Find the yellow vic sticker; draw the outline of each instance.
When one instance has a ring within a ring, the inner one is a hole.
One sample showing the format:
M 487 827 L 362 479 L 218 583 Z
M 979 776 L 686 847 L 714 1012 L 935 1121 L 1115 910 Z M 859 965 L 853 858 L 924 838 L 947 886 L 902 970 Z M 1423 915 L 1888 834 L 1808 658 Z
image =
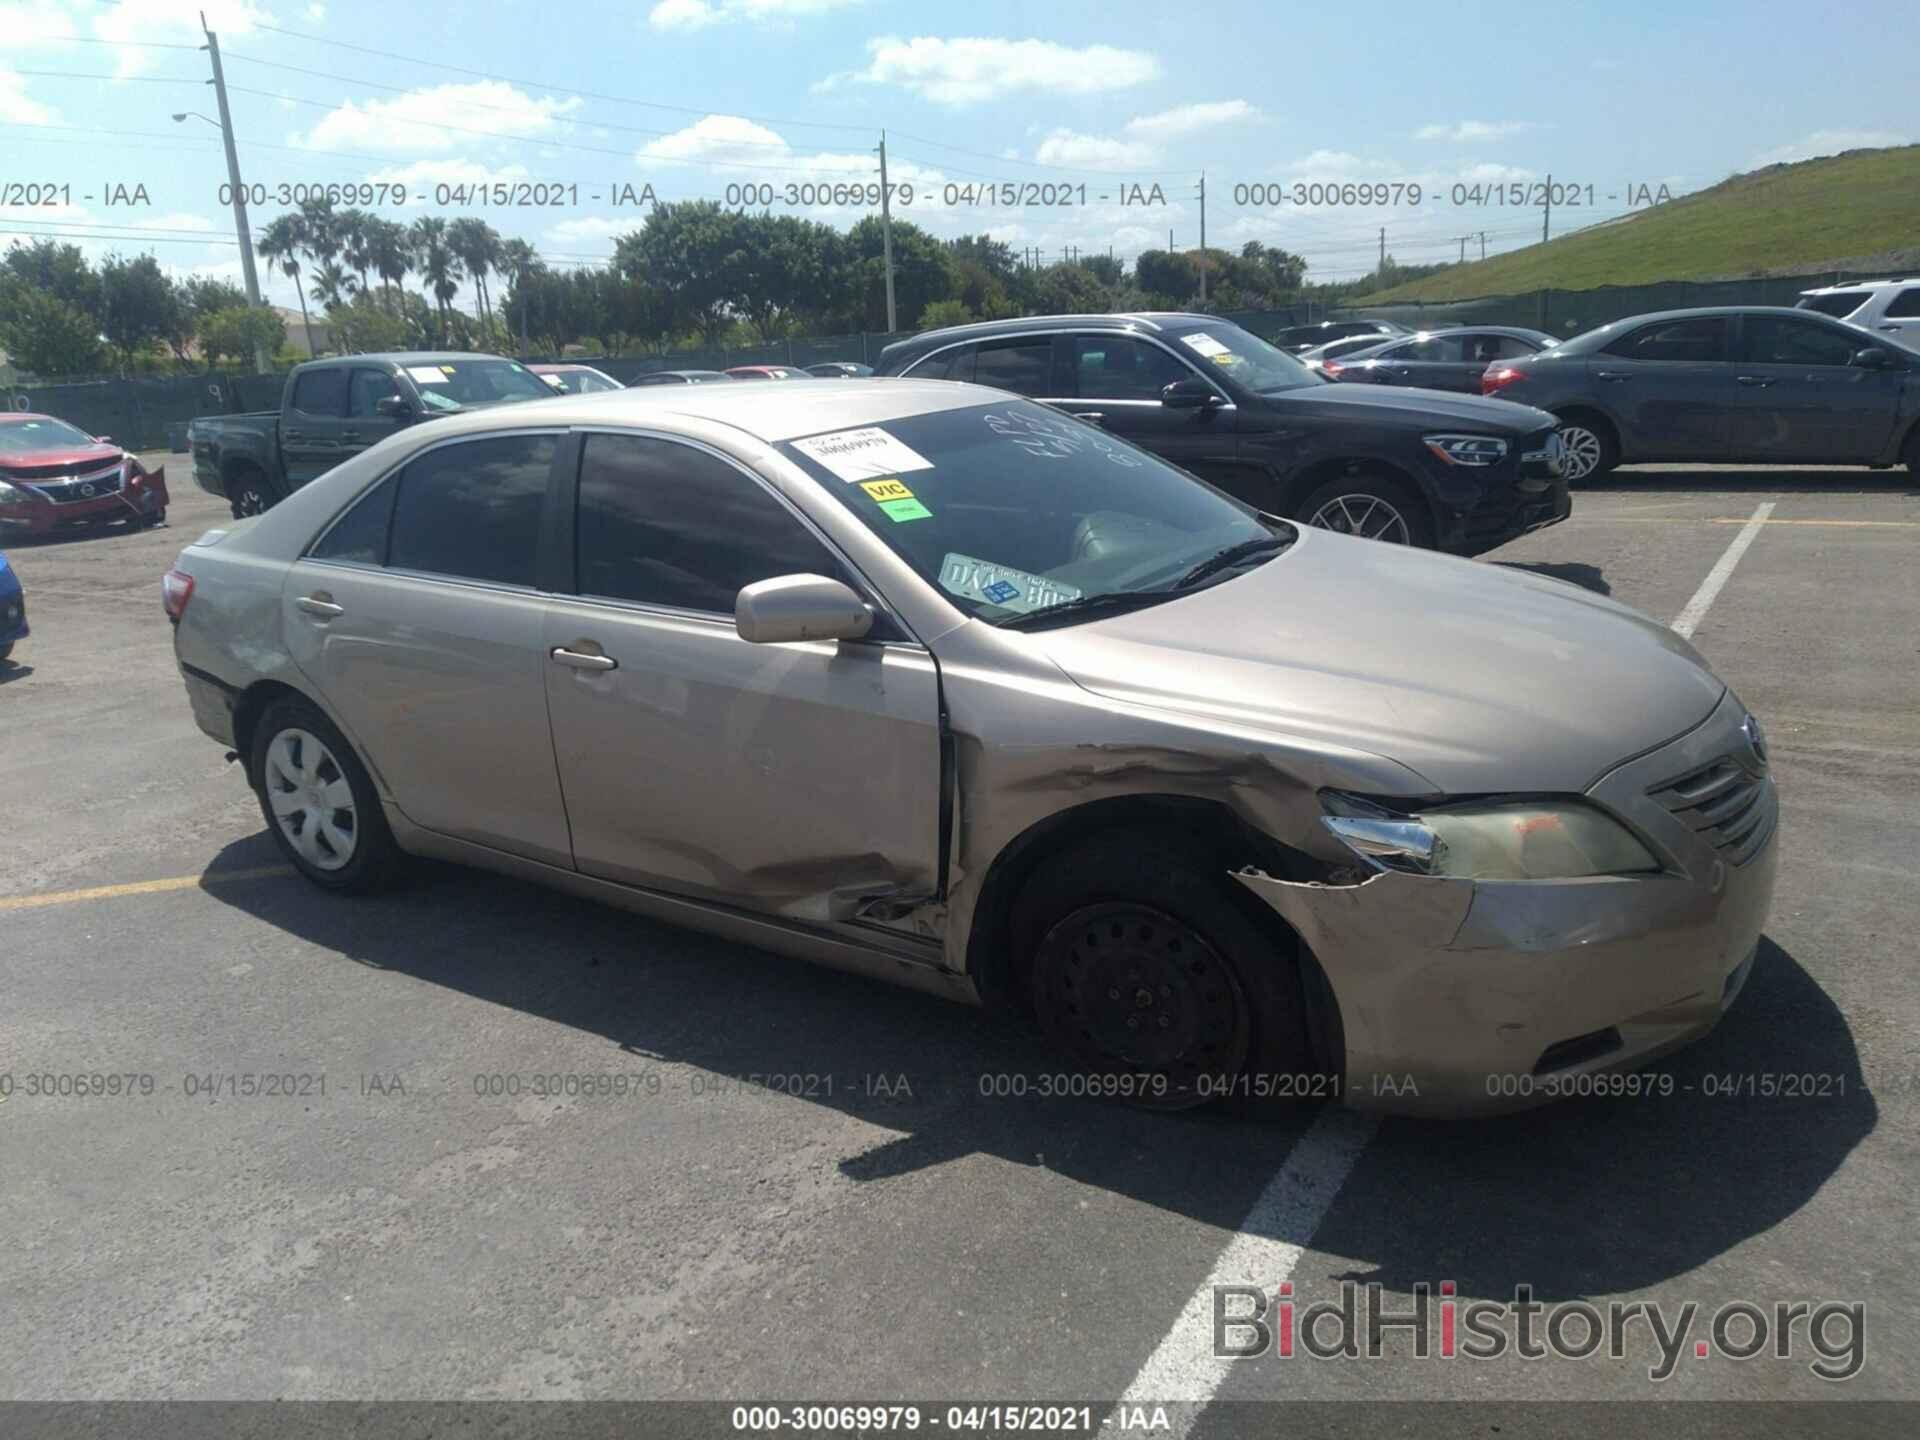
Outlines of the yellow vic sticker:
M 913 498 L 913 492 L 898 479 L 890 478 L 861 482 L 861 488 L 875 501 L 882 502 Z

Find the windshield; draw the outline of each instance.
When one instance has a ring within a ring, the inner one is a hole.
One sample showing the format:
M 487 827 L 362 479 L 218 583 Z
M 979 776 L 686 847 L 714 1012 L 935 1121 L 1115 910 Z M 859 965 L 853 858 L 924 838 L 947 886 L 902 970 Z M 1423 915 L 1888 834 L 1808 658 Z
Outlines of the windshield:
M 1245 388 L 1264 395 L 1327 382 L 1297 358 L 1237 326 L 1223 323 L 1171 336 L 1194 357 L 1213 366 Z
M 548 373 L 541 377 L 557 390 L 572 394 L 583 394 L 598 393 L 622 388 L 619 383 L 597 371 L 584 369 Z
M 418 388 L 429 409 L 442 410 L 550 397 L 556 392 L 544 379 L 516 362 L 497 359 L 458 359 L 405 365 L 406 373 Z
M 1845 292 L 1835 294 L 1803 296 L 1798 302 L 1797 308 L 1807 309 L 1836 318 L 1844 318 L 1860 308 L 1868 297 L 1867 292 Z
M 40 450 L 89 447 L 98 443 L 94 437 L 65 422 L 45 417 L 36 417 L 32 419 L 0 421 L 0 453 L 21 454 Z
M 1250 508 L 1104 432 L 1026 401 L 1014 401 L 940 412 L 799 439 L 779 447 L 959 609 L 997 625 L 1071 601 L 1120 593 L 1170 595 L 1192 568 L 1234 546 L 1292 535 L 1261 522 Z

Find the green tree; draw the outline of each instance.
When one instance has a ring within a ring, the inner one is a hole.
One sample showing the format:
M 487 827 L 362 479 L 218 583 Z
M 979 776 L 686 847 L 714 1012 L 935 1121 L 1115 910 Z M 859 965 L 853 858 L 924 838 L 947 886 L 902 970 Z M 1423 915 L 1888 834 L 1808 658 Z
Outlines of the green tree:
M 261 257 L 277 267 L 284 275 L 293 280 L 302 315 L 303 327 L 309 355 L 317 355 L 302 277 L 301 260 L 305 245 L 304 223 L 300 214 L 289 212 L 278 216 L 263 229 L 255 247 Z
M 434 299 L 440 319 L 441 343 L 451 344 L 452 316 L 451 302 L 457 294 L 462 275 L 459 261 L 448 243 L 448 222 L 439 216 L 423 216 L 413 221 L 409 234 L 416 268 L 425 280 Z
M 463 216 L 450 221 L 447 231 L 446 243 L 474 283 L 478 314 L 484 326 L 490 329 L 493 322 L 487 283 L 488 273 L 500 263 L 502 256 L 502 239 L 493 228 L 477 217 Z
M 100 272 L 102 307 L 100 332 L 120 358 L 123 367 L 130 367 L 137 352 L 175 332 L 181 320 L 181 302 L 175 288 L 152 255 L 143 255 L 129 261 L 117 256 L 106 257 Z
M 380 277 L 388 292 L 389 307 L 398 310 L 393 293 L 410 272 L 412 261 L 407 228 L 397 222 L 373 216 L 368 223 L 367 250 L 369 265 Z
M 101 308 L 99 278 L 77 246 L 41 238 L 25 244 L 16 239 L 7 251 L 0 272 L 97 319 Z
M 1197 295 L 1198 271 L 1191 256 L 1183 253 L 1151 249 L 1142 252 L 1136 260 L 1134 270 L 1135 278 L 1140 289 L 1153 298 L 1157 308 L 1183 308 Z
M 631 277 L 642 274 L 674 301 L 674 328 L 697 327 L 708 344 L 716 344 L 730 322 L 729 304 L 738 296 L 740 267 L 731 256 L 737 237 L 736 216 L 713 201 L 668 202 L 653 208 L 639 231 L 616 238 L 614 268 Z
M 285 342 L 285 325 L 279 314 L 268 305 L 252 306 L 242 303 L 214 311 L 202 317 L 197 326 L 199 345 L 210 371 L 224 355 L 243 362 L 259 349 L 270 355 L 278 352 Z
M 1046 267 L 1039 276 L 1036 309 L 1041 314 L 1075 314 L 1104 312 L 1109 308 L 1111 292 L 1088 268 L 1076 263 L 1064 263 Z
M 917 321 L 920 329 L 932 329 L 968 323 L 977 317 L 962 300 L 950 299 L 934 302 L 925 307 Z
M 11 273 L 0 277 L 0 344 L 19 368 L 42 377 L 94 374 L 99 370 L 103 354 L 95 317 L 55 293 L 29 285 Z
M 942 243 L 913 223 L 896 219 L 892 222 L 896 309 L 900 319 L 917 316 L 935 302 L 956 297 L 956 268 L 953 253 Z M 856 313 L 853 317 L 859 329 L 882 330 L 886 325 L 882 220 L 870 215 L 853 225 L 847 239 L 857 273 Z

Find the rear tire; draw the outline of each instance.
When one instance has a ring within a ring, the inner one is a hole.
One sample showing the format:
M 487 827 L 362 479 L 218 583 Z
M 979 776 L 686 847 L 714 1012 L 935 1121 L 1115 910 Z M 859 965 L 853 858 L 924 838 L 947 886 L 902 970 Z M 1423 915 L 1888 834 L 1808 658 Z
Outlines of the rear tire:
M 1182 1110 L 1255 1091 L 1256 1076 L 1306 1076 L 1313 1068 L 1295 956 L 1246 914 L 1224 871 L 1194 858 L 1209 848 L 1164 831 L 1118 831 L 1047 859 L 1031 874 L 1013 905 L 1010 932 L 1015 957 L 1024 967 L 1025 992 L 1043 1034 L 1090 1081 L 1089 1094 L 1107 1094 L 1148 1110 Z M 1287 1093 L 1307 1092 L 1303 1082 Z
M 270 704 L 255 726 L 249 766 L 265 822 L 284 856 L 305 877 L 322 888 L 347 893 L 368 893 L 385 887 L 396 878 L 404 861 L 386 823 L 380 799 L 369 775 L 346 739 L 318 708 L 303 699 L 285 698 Z
M 1916 425 L 1908 437 L 1903 452 L 1903 462 L 1911 475 L 1920 480 L 1920 425 Z
M 15 642 L 8 642 L 4 644 L 0 644 L 0 663 L 6 663 L 11 657 L 14 647 Z
M 1333 480 L 1311 492 L 1296 510 L 1296 518 L 1307 525 L 1382 541 L 1431 550 L 1435 543 L 1432 518 L 1425 502 L 1406 485 L 1381 475 L 1361 474 Z
M 273 498 L 266 486 L 264 478 L 259 472 L 252 470 L 239 470 L 229 477 L 226 487 L 232 518 L 239 519 L 264 513 L 273 504 Z
M 1561 425 L 1558 432 L 1567 449 L 1565 475 L 1570 485 L 1592 481 L 1607 474 L 1620 463 L 1619 444 L 1611 427 L 1603 420 L 1577 412 Z

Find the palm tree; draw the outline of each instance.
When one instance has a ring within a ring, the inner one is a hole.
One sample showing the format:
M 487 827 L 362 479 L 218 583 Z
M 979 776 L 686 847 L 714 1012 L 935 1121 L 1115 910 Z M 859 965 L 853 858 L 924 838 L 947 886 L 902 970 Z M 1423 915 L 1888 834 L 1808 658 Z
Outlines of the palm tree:
M 462 275 L 459 260 L 448 244 L 448 222 L 439 216 L 424 216 L 414 220 L 409 232 L 417 268 L 427 282 L 437 303 L 442 326 L 442 343 L 450 343 L 450 303 L 457 294 Z
M 488 293 L 487 280 L 489 271 L 500 262 L 502 249 L 501 237 L 485 222 L 475 217 L 463 217 L 453 220 L 448 228 L 447 244 L 465 266 L 475 285 L 480 317 L 490 335 L 492 327 L 492 316 Z
M 368 254 L 370 264 L 388 288 L 390 304 L 394 299 L 393 289 L 399 285 L 410 271 L 412 259 L 408 231 L 401 223 L 376 217 L 369 222 Z
M 371 265 L 370 249 L 376 218 L 363 209 L 349 208 L 339 213 L 336 219 L 342 246 L 342 258 L 346 266 L 357 273 L 359 281 L 358 289 L 363 292 L 369 288 L 368 276 Z
M 511 293 L 520 300 L 520 354 L 524 357 L 528 352 L 528 296 L 526 292 L 526 281 L 538 260 L 531 245 L 523 239 L 515 238 L 501 244 L 497 266 L 504 273 L 512 277 L 514 289 Z
M 329 311 L 346 303 L 348 299 L 358 288 L 358 282 L 339 262 L 328 260 L 315 271 L 316 278 L 309 292 L 314 300 L 326 306 Z
M 264 228 L 256 245 L 259 254 L 271 264 L 277 265 L 282 273 L 293 280 L 300 303 L 309 356 L 316 353 L 304 288 L 301 283 L 300 256 L 306 244 L 302 216 L 288 211 L 277 217 Z
M 334 261 L 340 256 L 343 242 L 339 217 L 333 210 L 331 202 L 324 198 L 313 198 L 302 202 L 299 208 L 306 253 L 318 267 Z

